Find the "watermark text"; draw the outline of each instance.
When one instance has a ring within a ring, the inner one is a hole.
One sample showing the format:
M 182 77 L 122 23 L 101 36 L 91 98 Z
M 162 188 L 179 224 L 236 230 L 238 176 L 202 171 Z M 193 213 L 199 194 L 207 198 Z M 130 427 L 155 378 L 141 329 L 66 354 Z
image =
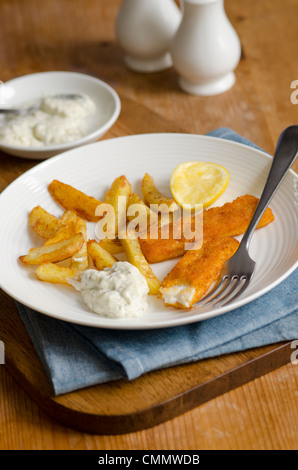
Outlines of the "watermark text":
M 291 363 L 295 365 L 298 365 L 298 340 L 293 340 L 291 344 L 291 349 L 296 349 L 292 352 L 291 357 Z
M 185 250 L 191 249 L 195 245 L 197 250 L 202 245 L 203 239 L 203 205 L 198 205 L 192 210 L 181 208 L 173 210 L 165 204 L 152 204 L 148 206 L 144 204 L 136 203 L 130 205 L 126 207 L 126 196 L 119 196 L 116 209 L 113 205 L 106 203 L 100 204 L 96 209 L 96 216 L 100 218 L 95 227 L 95 236 L 98 241 L 105 239 L 123 239 L 128 238 L 176 240 L 185 240 Z
M 298 80 L 293 80 L 291 84 L 291 89 L 295 89 L 294 90 L 291 94 L 291 103 L 295 105 L 298 104 Z
M 5 349 L 4 342 L 2 341 L 0 341 L 0 364 L 5 364 Z

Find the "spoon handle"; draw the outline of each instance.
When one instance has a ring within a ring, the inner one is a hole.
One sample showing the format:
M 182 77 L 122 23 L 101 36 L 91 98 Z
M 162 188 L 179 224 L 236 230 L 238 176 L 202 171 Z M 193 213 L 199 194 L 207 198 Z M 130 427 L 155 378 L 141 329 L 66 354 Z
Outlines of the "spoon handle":
M 27 110 L 15 109 L 4 108 L 0 108 L 0 114 L 5 114 L 9 113 L 14 114 L 24 114 L 22 113 L 27 112 Z

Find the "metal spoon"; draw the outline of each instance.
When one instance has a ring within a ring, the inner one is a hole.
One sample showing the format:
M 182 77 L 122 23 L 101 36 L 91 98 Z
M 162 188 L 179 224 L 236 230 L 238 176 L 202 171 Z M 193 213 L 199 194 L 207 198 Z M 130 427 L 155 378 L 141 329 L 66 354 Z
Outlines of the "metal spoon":
M 34 110 L 39 108 L 41 101 L 42 100 L 38 100 L 34 105 L 27 108 L 22 109 L 10 108 L 0 108 L 0 114 L 7 114 L 9 113 L 18 115 L 23 116 L 29 113 Z M 64 99 L 68 99 L 70 100 L 79 98 L 83 98 L 83 96 L 84 95 L 72 93 L 74 94 L 57 94 L 52 96 L 53 98 Z

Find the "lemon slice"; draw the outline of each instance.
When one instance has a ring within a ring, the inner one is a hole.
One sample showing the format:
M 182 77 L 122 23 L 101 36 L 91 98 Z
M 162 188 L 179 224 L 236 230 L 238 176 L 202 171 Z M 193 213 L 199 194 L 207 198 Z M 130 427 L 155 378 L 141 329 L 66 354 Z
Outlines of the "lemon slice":
M 175 169 L 172 174 L 170 182 L 170 186 L 173 197 L 180 206 L 188 210 L 197 209 L 202 205 L 204 209 L 209 206 L 219 198 L 223 193 L 227 187 L 229 182 L 229 172 L 223 167 L 215 163 L 192 161 L 179 164 Z

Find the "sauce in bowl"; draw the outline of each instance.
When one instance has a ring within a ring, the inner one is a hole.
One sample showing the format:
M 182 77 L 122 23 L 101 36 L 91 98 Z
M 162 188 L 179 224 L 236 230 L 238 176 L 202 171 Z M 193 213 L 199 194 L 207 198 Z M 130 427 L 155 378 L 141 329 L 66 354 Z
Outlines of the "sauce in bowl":
M 40 147 L 50 145 L 61 144 L 74 141 L 86 135 L 88 131 L 88 118 L 94 114 L 96 110 L 94 102 L 86 95 L 82 95 L 71 99 L 52 96 L 48 96 L 40 100 L 37 107 L 25 115 L 21 115 L 17 116 L 11 113 L 6 115 L 4 124 L 0 126 L 0 142 L 11 145 L 30 147 Z M 26 108 L 34 105 L 34 103 L 26 104 L 20 108 Z

